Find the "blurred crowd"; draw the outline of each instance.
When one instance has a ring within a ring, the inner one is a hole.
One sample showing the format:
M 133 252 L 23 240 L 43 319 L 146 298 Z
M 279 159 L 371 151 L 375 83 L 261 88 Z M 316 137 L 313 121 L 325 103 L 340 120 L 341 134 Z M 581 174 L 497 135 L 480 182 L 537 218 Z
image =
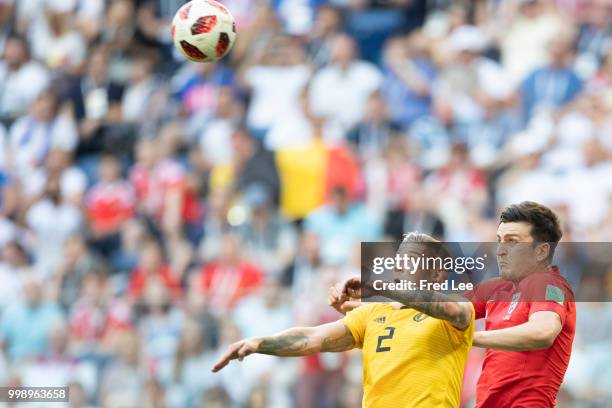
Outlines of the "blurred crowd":
M 186 63 L 171 44 L 170 21 L 183 0 L 0 0 L 0 384 L 5 385 L 70 385 L 71 407 L 360 407 L 361 375 L 359 351 L 288 360 L 257 355 L 211 375 L 210 367 L 223 348 L 242 337 L 267 334 L 295 325 L 314 325 L 340 317 L 325 304 L 328 285 L 360 270 L 359 242 L 399 238 L 403 232 L 417 230 L 448 241 L 495 241 L 496 215 L 505 204 L 530 199 L 552 206 L 563 220 L 565 241 L 612 241 L 612 3 L 608 0 L 319 0 L 224 0 L 237 20 L 238 40 L 229 56 L 217 64 Z M 608 303 L 580 303 L 574 353 L 557 406 L 569 408 L 600 408 L 612 402 L 612 306 Z M 473 349 L 466 369 L 463 405 L 471 407 L 483 353 Z M 590 289 L 612 293 L 612 271 L 590 278 Z

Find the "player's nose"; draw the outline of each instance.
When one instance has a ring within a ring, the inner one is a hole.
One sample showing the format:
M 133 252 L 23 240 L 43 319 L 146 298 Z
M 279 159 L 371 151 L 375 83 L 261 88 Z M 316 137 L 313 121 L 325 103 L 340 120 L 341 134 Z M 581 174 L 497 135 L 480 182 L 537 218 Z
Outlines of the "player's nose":
M 508 245 L 504 243 L 501 242 L 497 244 L 496 251 L 496 256 L 498 256 L 498 257 L 507 255 L 508 251 Z

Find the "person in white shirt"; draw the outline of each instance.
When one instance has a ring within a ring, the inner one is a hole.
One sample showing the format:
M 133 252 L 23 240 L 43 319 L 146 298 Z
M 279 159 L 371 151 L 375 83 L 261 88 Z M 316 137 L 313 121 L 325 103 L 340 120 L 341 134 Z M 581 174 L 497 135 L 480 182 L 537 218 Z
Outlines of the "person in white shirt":
M 356 45 L 353 39 L 346 35 L 342 34 L 335 37 L 331 44 L 331 63 L 317 72 L 313 78 L 310 89 L 310 102 L 314 114 L 337 123 L 345 130 L 352 128 L 363 116 L 369 96 L 380 87 L 382 80 L 382 75 L 376 66 L 368 62 L 356 59 Z
M 243 81 L 251 91 L 251 101 L 247 115 L 247 125 L 258 137 L 258 131 L 264 133 L 286 114 L 295 110 L 300 94 L 311 76 L 311 70 L 304 60 L 304 53 L 302 47 L 292 44 L 288 38 L 280 38 L 275 45 L 264 54 L 261 59 L 245 70 Z
M 343 131 L 337 123 L 330 121 L 322 123 L 320 119 L 314 115 L 310 106 L 308 91 L 305 89 L 300 96 L 298 105 L 279 118 L 265 135 L 264 144 L 267 149 L 274 151 L 284 149 L 301 148 L 312 142 L 315 137 L 317 132 L 320 131 L 324 140 L 328 143 L 335 144 L 342 140 L 343 135 Z
M 76 0 L 46 0 L 28 28 L 28 38 L 32 47 L 32 55 L 53 69 L 60 70 L 72 74 L 76 74 L 86 57 L 87 44 L 81 34 L 73 28 L 73 14 Z
M 227 165 L 233 161 L 234 157 L 231 137 L 239 123 L 240 116 L 243 110 L 239 100 L 235 97 L 233 89 L 229 87 L 224 87 L 219 89 L 217 97 L 217 103 L 215 115 L 211 118 L 199 118 L 197 119 L 206 123 L 201 127 L 198 137 L 198 142 L 205 167 L 217 165 Z
M 510 10 L 511 17 L 507 28 L 500 32 L 500 39 L 501 63 L 510 76 L 510 82 L 516 86 L 532 70 L 546 63 L 548 46 L 551 40 L 568 29 L 564 21 L 556 11 L 553 2 L 538 0 L 519 0 L 514 2 L 505 2 L 508 8 L 516 8 L 516 10 Z
M 47 181 L 44 196 L 29 208 L 25 216 L 27 228 L 33 233 L 32 250 L 35 261 L 35 269 L 40 276 L 49 277 L 57 268 L 62 258 L 64 242 L 69 237 L 80 229 L 83 219 L 80 208 L 66 201 L 61 193 L 59 177 L 49 177 Z
M 58 96 L 52 91 L 48 90 L 40 94 L 31 107 L 31 113 L 18 119 L 12 126 L 9 133 L 10 146 L 13 152 L 12 157 L 14 168 L 20 178 L 26 177 L 43 164 L 52 149 L 71 151 L 75 149 L 78 142 L 78 134 L 76 126 L 72 118 L 68 115 L 59 112 L 59 103 Z
M 29 106 L 36 98 L 49 84 L 49 74 L 45 68 L 38 63 L 31 60 L 27 42 L 24 38 L 17 35 L 10 35 L 6 41 L 3 55 L 0 61 L 0 118 L 6 120 L 13 120 L 25 112 Z

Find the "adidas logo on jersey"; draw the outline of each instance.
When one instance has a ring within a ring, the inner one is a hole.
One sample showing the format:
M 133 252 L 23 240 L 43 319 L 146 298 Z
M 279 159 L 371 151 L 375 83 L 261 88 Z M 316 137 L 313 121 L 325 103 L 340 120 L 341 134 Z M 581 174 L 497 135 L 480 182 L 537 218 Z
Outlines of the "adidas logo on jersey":
M 386 318 L 385 316 L 381 316 L 379 317 L 375 317 L 377 318 L 373 319 L 374 322 L 384 324 L 386 322 Z

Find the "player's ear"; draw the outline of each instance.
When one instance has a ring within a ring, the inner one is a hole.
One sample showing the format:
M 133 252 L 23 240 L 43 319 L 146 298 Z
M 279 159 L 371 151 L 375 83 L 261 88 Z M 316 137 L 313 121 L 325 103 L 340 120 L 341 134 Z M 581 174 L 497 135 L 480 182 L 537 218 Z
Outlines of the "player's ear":
M 538 262 L 542 262 L 546 260 L 549 256 L 550 250 L 550 244 L 548 243 L 540 243 L 536 248 L 535 255 L 536 259 Z

